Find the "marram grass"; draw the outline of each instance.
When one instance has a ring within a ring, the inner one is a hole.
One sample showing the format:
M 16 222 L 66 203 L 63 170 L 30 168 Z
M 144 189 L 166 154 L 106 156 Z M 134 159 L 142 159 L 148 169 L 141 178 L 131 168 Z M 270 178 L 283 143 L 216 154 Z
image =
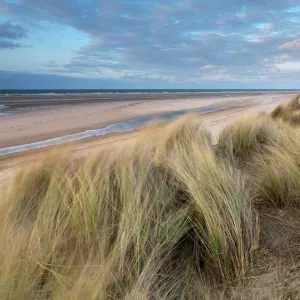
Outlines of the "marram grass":
M 58 155 L 19 173 L 1 198 L 0 215 L 0 299 L 228 299 L 264 299 L 253 292 L 251 275 L 257 266 L 261 251 L 269 251 L 263 238 L 265 225 L 271 220 L 268 216 L 279 210 L 293 210 L 297 214 L 300 204 L 300 134 L 298 128 L 275 114 L 261 114 L 229 125 L 221 134 L 218 145 L 212 147 L 209 134 L 197 118 L 182 118 L 162 126 L 151 126 L 134 142 L 117 149 L 102 148 L 92 157 L 75 160 Z M 285 299 L 286 294 L 293 295 L 289 299 L 298 299 L 298 281 L 294 280 L 290 285 L 281 283 L 276 285 L 276 299 Z M 297 260 L 296 255 L 292 260 L 294 265 Z

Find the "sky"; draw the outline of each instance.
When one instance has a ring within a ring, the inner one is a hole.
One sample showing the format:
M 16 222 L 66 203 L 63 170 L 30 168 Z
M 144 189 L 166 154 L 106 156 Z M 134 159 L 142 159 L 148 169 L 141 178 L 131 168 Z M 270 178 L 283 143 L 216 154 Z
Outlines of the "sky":
M 300 89 L 300 0 L 116 0 L 0 0 L 0 89 L 31 88 L 196 88 L 265 88 Z

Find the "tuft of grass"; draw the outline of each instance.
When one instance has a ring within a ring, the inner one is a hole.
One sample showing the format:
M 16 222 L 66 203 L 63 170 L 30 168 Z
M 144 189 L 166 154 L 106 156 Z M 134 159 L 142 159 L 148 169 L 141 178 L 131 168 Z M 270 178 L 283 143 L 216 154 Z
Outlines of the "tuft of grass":
M 248 161 L 257 153 L 261 152 L 264 148 L 273 143 L 278 139 L 279 130 L 278 123 L 273 121 L 269 116 L 262 114 L 245 119 L 239 120 L 230 124 L 221 132 L 216 150 L 219 156 L 227 158 L 239 164 L 244 164 Z
M 288 121 L 291 125 L 295 126 L 299 126 L 300 124 L 300 114 L 294 114 L 290 116 L 289 117 Z
M 9 204 L 0 212 L 4 217 L 0 220 L 1 234 L 0 256 L 2 267 L 0 274 L 0 299 L 171 299 L 219 297 L 219 293 L 209 288 L 210 284 L 243 279 L 249 267 L 258 238 L 256 212 L 251 208 L 253 196 L 246 186 L 246 177 L 234 168 L 229 168 L 218 162 L 210 145 L 210 138 L 203 126 L 196 121 L 185 118 L 170 123 L 161 130 L 148 130 L 147 139 L 143 138 L 119 151 L 101 150 L 97 156 L 76 163 L 64 159 L 42 164 L 29 172 L 21 173 L 16 179 L 7 200 Z
M 252 196 L 246 188 L 246 178 L 237 170 L 217 161 L 205 133 L 200 129 L 196 134 L 192 132 L 188 135 L 180 135 L 185 138 L 180 140 L 176 137 L 179 131 L 175 121 L 174 127 L 170 127 L 164 139 L 160 141 L 158 149 L 163 145 L 163 149 L 169 148 L 160 159 L 165 167 L 175 178 L 177 183 L 194 209 L 191 218 L 194 234 L 194 240 L 200 242 L 200 249 L 196 252 L 202 253 L 201 258 L 207 272 L 224 280 L 231 278 L 242 279 L 247 269 L 252 251 L 257 245 L 257 235 L 255 223 L 255 213 L 251 209 Z M 183 130 L 188 123 L 179 124 Z M 176 122 L 187 122 L 184 119 Z M 171 148 L 165 147 L 171 145 Z
M 280 104 L 282 105 L 277 106 L 271 113 L 271 117 L 274 119 L 278 119 L 287 120 L 289 115 L 289 108 L 288 110 L 287 106 Z
M 259 196 L 259 200 L 266 204 L 271 204 L 278 208 L 291 207 L 300 208 L 300 178 L 299 159 L 288 155 L 290 154 L 285 151 L 275 151 L 269 156 L 262 156 L 257 159 L 256 164 L 253 168 L 253 172 L 257 174 L 255 179 L 257 191 Z
M 300 106 L 300 95 L 297 95 L 289 101 L 287 105 L 280 105 L 274 109 L 271 113 L 271 117 L 274 119 L 280 119 L 294 126 L 298 126 L 300 123 L 300 116 L 299 112 Z
M 270 203 L 279 208 L 288 207 L 300 208 L 300 157 L 299 153 L 300 145 L 300 130 L 287 124 L 280 127 L 279 136 L 276 142 L 269 146 L 266 150 L 255 157 L 249 169 L 252 174 L 259 197 L 264 203 Z
M 267 115 L 261 115 L 246 119 L 240 120 L 227 126 L 222 133 L 218 144 L 216 150 L 220 157 L 227 158 L 232 162 L 243 168 L 251 177 L 249 184 L 252 185 L 252 189 L 256 196 L 256 203 L 267 205 L 271 205 L 278 208 L 289 207 L 299 207 L 300 183 L 300 158 L 299 154 L 300 144 L 300 131 L 286 118 L 282 120 L 282 116 L 281 107 L 285 113 L 287 111 L 284 106 L 280 106 L 276 109 L 278 118 L 274 118 L 274 110 L 271 114 L 271 117 Z
M 287 108 L 291 110 L 292 111 L 299 110 L 300 108 L 300 94 L 298 95 L 297 95 L 290 100 L 287 105 Z

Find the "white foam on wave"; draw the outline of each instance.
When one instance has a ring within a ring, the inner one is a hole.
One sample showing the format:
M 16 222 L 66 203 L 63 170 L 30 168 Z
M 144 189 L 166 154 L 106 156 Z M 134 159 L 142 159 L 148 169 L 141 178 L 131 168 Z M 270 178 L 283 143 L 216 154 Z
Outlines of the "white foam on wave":
M 10 106 L 0 104 L 0 116 L 4 116 L 8 114 L 9 113 L 3 112 L 2 113 L 3 110 L 8 108 Z
M 61 144 L 80 140 L 85 139 L 92 137 L 101 136 L 116 133 L 127 132 L 139 129 L 143 127 L 150 122 L 156 119 L 164 119 L 171 120 L 177 118 L 177 117 L 186 113 L 186 111 L 174 111 L 152 116 L 147 116 L 122 122 L 116 123 L 100 129 L 92 130 L 88 130 L 79 133 L 46 140 L 27 144 L 9 147 L 4 148 L 0 149 L 0 156 L 23 152 L 31 150 L 38 149 Z M 221 108 L 217 109 L 200 109 L 198 114 L 203 114 L 211 112 L 214 112 L 226 109 L 227 108 Z

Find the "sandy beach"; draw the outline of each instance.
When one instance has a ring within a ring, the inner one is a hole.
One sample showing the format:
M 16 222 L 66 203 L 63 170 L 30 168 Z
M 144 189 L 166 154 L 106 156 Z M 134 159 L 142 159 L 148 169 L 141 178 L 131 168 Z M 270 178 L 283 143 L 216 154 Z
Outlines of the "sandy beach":
M 148 95 L 144 96 L 145 100 L 139 100 L 105 101 L 101 98 L 97 103 L 77 104 L 77 97 L 66 106 L 62 105 L 45 109 L 38 109 L 31 111 L 21 111 L 0 117 L 0 148 L 30 143 L 63 136 L 80 132 L 90 129 L 98 129 L 119 122 L 154 114 L 171 111 L 186 110 L 190 110 L 202 108 L 224 108 L 231 109 L 241 107 L 249 109 L 251 105 L 258 109 L 266 109 L 271 108 L 289 99 L 293 94 L 268 94 L 241 95 L 237 95 L 230 97 L 222 97 L 218 96 L 205 98 L 191 98 L 187 97 L 178 99 L 176 95 L 173 99 L 163 99 L 159 101 L 154 101 L 150 100 Z M 52 105 L 60 100 L 59 96 L 58 99 L 46 100 Z M 19 99 L 18 103 L 24 102 L 24 99 Z M 16 102 L 16 99 L 12 99 L 10 103 Z M 228 110 L 227 114 L 232 114 Z
M 196 109 L 203 108 L 220 108 L 224 110 L 209 113 L 199 116 L 203 121 L 215 140 L 222 128 L 235 119 L 260 111 L 270 111 L 280 104 L 288 101 L 295 94 L 289 93 L 266 93 L 251 95 L 236 95 L 232 97 L 219 97 L 197 98 L 163 99 L 159 101 L 143 100 L 101 102 L 76 105 L 60 106 L 32 111 L 21 112 L 0 117 L 0 148 L 41 141 L 84 131 L 90 129 L 98 129 L 115 123 L 149 115 L 172 111 L 185 110 L 192 112 Z M 126 133 L 115 134 L 64 144 L 57 147 L 76 155 L 83 155 L 92 152 L 103 144 L 122 145 L 133 138 L 142 131 L 135 131 Z M 20 166 L 42 159 L 47 148 L 0 157 L 0 180 L 11 177 Z

